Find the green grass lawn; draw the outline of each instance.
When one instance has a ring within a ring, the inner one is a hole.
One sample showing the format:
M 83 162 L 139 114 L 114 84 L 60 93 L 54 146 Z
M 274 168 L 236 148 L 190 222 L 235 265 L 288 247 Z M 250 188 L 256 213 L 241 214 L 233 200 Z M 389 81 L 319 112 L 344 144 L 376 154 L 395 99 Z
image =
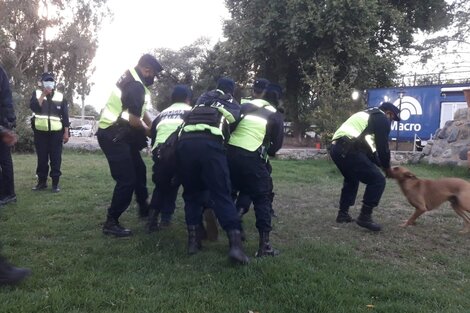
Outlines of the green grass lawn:
M 440 209 L 423 215 L 415 227 L 403 228 L 397 226 L 413 212 L 394 181 L 389 181 L 381 205 L 374 213 L 374 219 L 382 224 L 384 229 L 379 233 L 368 232 L 354 224 L 340 225 L 334 222 L 343 177 L 329 161 L 272 161 L 276 196 L 274 204 L 278 217 L 273 220 L 272 242 L 282 253 L 276 258 L 253 259 L 248 266 L 234 266 L 227 259 L 227 240 L 224 234 L 217 242 L 204 242 L 203 251 L 193 256 L 186 255 L 186 236 L 181 199 L 178 199 L 176 219 L 171 228 L 149 235 L 144 232 L 144 222 L 138 220 L 134 203 L 120 221 L 134 231 L 134 236 L 125 240 L 102 236 L 101 229 L 114 185 L 104 156 L 99 153 L 83 153 L 67 151 L 63 157 L 61 192 L 56 195 L 48 191 L 34 192 L 36 159 L 34 155 L 14 155 L 18 202 L 0 208 L 0 221 L 2 252 L 13 264 L 30 267 L 34 274 L 19 286 L 0 288 L 0 312 L 218 312 L 257 312 L 261 313 L 290 312 L 470 312 L 470 269 L 469 236 L 457 234 L 463 224 L 447 203 Z M 409 167 L 420 177 L 456 176 L 466 178 L 468 174 L 464 168 L 444 168 L 420 165 Z M 252 209 L 244 221 L 248 237 L 246 252 L 252 257 L 257 249 L 257 236 Z M 350 212 L 356 217 L 360 207 L 359 201 Z M 149 178 L 152 160 L 146 156 Z

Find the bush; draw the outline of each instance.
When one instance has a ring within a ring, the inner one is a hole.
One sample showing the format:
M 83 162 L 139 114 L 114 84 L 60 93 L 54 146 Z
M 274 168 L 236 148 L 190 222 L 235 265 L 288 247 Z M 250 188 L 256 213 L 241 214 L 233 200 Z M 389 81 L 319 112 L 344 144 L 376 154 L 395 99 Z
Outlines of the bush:
M 16 105 L 16 113 L 17 119 L 16 123 L 17 125 L 15 130 L 18 136 L 18 141 L 15 146 L 14 150 L 18 152 L 34 152 L 34 143 L 33 132 L 30 125 L 31 110 L 29 108 L 29 99 L 26 99 L 22 96 L 16 93 L 13 94 L 14 102 Z

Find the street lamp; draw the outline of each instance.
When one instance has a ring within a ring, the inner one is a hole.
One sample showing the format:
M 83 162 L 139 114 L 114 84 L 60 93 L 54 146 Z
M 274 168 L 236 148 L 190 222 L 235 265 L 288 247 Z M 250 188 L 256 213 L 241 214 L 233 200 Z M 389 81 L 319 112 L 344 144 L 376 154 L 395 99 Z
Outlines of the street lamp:
M 353 90 L 352 94 L 351 95 L 353 101 L 357 101 L 358 100 L 360 96 L 360 92 L 356 90 Z

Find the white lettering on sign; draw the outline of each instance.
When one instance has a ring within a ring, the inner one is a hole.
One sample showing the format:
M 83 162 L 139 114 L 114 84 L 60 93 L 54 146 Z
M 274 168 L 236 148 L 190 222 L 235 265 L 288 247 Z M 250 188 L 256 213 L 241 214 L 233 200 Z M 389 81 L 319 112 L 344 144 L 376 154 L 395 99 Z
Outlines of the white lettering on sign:
M 398 130 L 401 131 L 409 131 L 418 132 L 422 129 L 421 124 L 415 123 L 400 123 L 398 127 Z M 391 130 L 396 132 L 398 123 L 397 122 L 393 122 L 391 126 Z

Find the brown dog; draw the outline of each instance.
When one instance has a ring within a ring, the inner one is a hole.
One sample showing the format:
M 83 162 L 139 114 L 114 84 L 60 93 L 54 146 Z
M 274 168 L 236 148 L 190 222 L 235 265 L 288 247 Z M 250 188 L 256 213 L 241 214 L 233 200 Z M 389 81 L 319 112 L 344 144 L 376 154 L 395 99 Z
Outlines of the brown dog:
M 446 201 L 450 202 L 453 209 L 464 221 L 464 227 L 459 233 L 466 233 L 470 232 L 470 218 L 468 214 L 470 213 L 470 183 L 462 179 L 456 178 L 445 178 L 433 180 L 425 179 L 420 179 L 404 167 L 398 166 L 392 168 L 389 175 L 392 178 L 396 179 L 403 193 L 409 202 L 416 209 L 413 214 L 402 226 L 414 225 L 417 218 L 427 211 L 433 210 Z

